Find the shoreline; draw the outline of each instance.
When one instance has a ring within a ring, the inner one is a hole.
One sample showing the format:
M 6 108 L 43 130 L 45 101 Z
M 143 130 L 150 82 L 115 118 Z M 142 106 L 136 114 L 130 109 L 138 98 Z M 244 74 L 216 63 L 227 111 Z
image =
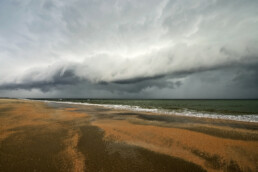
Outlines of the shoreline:
M 166 110 L 164 109 L 154 109 L 142 108 L 138 106 L 123 105 L 105 104 L 95 104 L 78 102 L 58 101 L 41 100 L 21 99 L 23 100 L 27 100 L 45 102 L 50 102 L 68 104 L 80 105 L 89 106 L 97 106 L 119 110 L 126 110 L 130 111 L 139 112 L 150 113 L 158 115 L 173 115 L 185 117 L 203 118 L 214 119 L 223 120 L 236 121 L 243 122 L 258 123 L 258 115 L 254 114 L 255 115 L 229 115 L 212 113 L 208 114 L 199 113 L 197 114 L 191 113 L 189 114 L 190 111 L 187 111 L 180 113 L 175 112 Z

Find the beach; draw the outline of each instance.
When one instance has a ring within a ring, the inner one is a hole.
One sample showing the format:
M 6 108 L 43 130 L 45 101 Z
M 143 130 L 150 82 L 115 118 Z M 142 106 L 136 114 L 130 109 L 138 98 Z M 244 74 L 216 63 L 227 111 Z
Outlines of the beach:
M 15 99 L 0 99 L 0 171 L 258 171 L 258 122 L 253 122 L 206 118 L 162 114 L 147 112 L 135 112 L 135 111 L 90 105 L 74 104 Z

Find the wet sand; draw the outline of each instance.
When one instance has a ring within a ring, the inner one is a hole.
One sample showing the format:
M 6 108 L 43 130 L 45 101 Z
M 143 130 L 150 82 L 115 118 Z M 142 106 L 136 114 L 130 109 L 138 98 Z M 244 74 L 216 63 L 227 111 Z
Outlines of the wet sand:
M 97 106 L 89 106 L 54 103 L 47 103 L 36 101 L 9 99 L 0 99 L 0 171 L 258 171 L 258 124 L 254 123 L 187 117 L 162 115 L 149 113 L 138 113 L 127 111 L 110 109 Z

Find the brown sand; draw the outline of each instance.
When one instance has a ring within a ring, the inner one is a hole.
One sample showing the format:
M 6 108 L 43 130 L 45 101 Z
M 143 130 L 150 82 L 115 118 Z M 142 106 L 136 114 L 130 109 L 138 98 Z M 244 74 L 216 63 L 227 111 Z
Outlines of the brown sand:
M 173 128 L 167 128 L 154 126 L 140 125 L 133 124 L 127 121 L 119 121 L 103 120 L 94 122 L 93 124 L 105 130 L 106 135 L 106 139 L 110 139 L 126 143 L 143 147 L 155 151 L 184 159 L 204 167 L 209 171 L 216 170 L 225 170 L 234 164 L 231 168 L 238 168 L 246 171 L 250 170 L 254 171 L 257 169 L 258 155 L 258 141 L 248 141 L 236 140 L 220 138 L 201 133 L 196 132 L 183 129 Z
M 0 99 L 0 154 L 2 162 L 0 160 L 0 172 L 1 170 L 1 166 L 4 167 L 3 171 L 26 171 L 27 168 L 23 168 L 13 162 L 12 163 L 14 168 L 10 168 L 7 163 L 8 158 L 14 156 L 18 156 L 12 160 L 15 161 L 17 160 L 22 161 L 30 161 L 28 159 L 33 157 L 18 157 L 19 153 L 11 151 L 12 146 L 5 144 L 6 143 L 10 144 L 10 139 L 12 139 L 12 144 L 20 149 L 24 149 L 28 151 L 20 154 L 30 153 L 37 150 L 40 155 L 35 157 L 44 159 L 41 161 L 46 161 L 47 158 L 52 159 L 53 163 L 56 168 L 49 168 L 45 167 L 39 169 L 44 171 L 44 168 L 55 171 L 55 169 L 62 171 L 66 171 L 63 169 L 71 169 L 68 171 L 83 171 L 84 167 L 84 158 L 77 149 L 77 145 L 79 138 L 79 132 L 75 127 L 65 124 L 68 122 L 72 122 L 84 117 L 87 117 L 86 114 L 76 113 L 69 112 L 70 109 L 52 109 L 47 107 L 44 103 L 11 99 L 7 100 Z M 53 152 L 49 153 L 51 146 L 55 146 L 53 149 L 59 154 L 54 154 Z M 46 144 L 42 146 L 44 149 L 40 150 L 39 144 Z M 32 158 L 32 162 L 37 160 Z M 31 142 L 27 140 L 31 138 Z M 49 149 L 44 153 L 45 149 Z M 33 172 L 33 169 L 29 170 Z
M 252 123 L 209 119 L 172 116 L 166 116 L 157 114 L 143 113 L 136 113 L 127 111 L 115 110 L 93 106 L 86 106 L 62 104 L 10 99 L 0 99 L 0 171 L 142 171 L 202 171 L 202 168 L 208 171 L 258 171 L 258 124 Z

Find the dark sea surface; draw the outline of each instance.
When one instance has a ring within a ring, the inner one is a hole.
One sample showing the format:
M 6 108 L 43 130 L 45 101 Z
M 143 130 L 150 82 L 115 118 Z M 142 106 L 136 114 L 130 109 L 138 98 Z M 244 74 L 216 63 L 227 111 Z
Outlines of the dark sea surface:
M 53 101 L 70 102 L 83 104 L 87 105 L 88 104 L 95 104 L 106 107 L 118 109 L 127 109 L 137 111 L 158 112 L 156 113 L 172 114 L 181 115 L 202 117 L 221 118 L 237 120 L 244 121 L 258 122 L 258 100 L 166 100 L 145 100 L 107 99 L 50 99 Z

